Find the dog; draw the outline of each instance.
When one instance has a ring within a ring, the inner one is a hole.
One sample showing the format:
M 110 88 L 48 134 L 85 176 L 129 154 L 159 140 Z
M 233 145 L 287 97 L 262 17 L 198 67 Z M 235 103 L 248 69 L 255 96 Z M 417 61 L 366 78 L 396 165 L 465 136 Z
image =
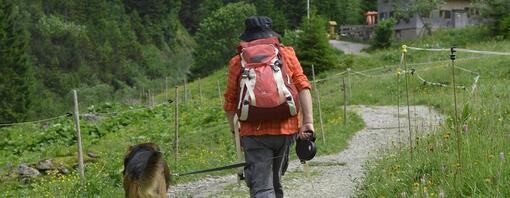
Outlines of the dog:
M 170 180 L 170 172 L 167 164 L 163 157 L 162 153 L 160 151 L 159 146 L 153 143 L 145 143 L 132 146 L 130 146 L 124 160 L 123 181 L 123 185 L 125 192 L 125 198 L 166 198 Z

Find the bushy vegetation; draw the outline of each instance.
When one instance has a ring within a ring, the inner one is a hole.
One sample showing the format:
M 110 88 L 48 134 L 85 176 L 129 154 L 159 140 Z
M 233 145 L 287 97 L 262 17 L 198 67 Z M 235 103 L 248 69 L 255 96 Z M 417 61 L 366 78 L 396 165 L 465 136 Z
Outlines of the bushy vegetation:
M 95 0 L 86 2 L 77 0 L 63 1 L 52 0 L 20 1 L 2 1 L 1 19 L 3 32 L 8 28 L 17 31 L 15 38 L 8 32 L 0 38 L 3 47 L 8 47 L 17 53 L 1 54 L 7 59 L 23 59 L 29 73 L 17 71 L 18 75 L 24 76 L 24 83 L 14 83 L 16 77 L 8 72 L 0 73 L 2 79 L 13 79 L 8 82 L 1 82 L 1 86 L 5 86 L 1 93 L 5 103 L 0 106 L 7 117 L 0 119 L 0 123 L 17 122 L 61 115 L 70 109 L 70 94 L 72 89 L 85 90 L 90 97 L 80 102 L 84 107 L 106 101 L 124 101 L 137 102 L 140 94 L 143 101 L 148 90 L 155 92 L 155 83 L 159 88 L 167 76 L 169 85 L 179 84 L 190 77 L 196 77 L 224 66 L 226 58 L 233 55 L 233 42 L 244 26 L 242 22 L 246 15 L 267 15 L 273 19 L 275 30 L 283 35 L 285 31 L 297 29 L 306 13 L 306 2 L 301 0 L 278 1 L 274 0 L 194 0 L 190 1 L 176 0 L 150 0 L 146 1 L 126 0 L 103 1 Z M 364 0 L 352 0 L 346 1 L 328 0 L 326 1 L 311 1 L 311 8 L 316 10 L 320 16 L 344 24 L 361 22 L 361 10 L 372 9 L 373 2 Z M 205 30 L 206 26 L 217 26 L 225 35 Z M 212 43 L 222 47 L 205 50 Z M 221 17 L 226 20 L 210 22 Z M 198 32 L 201 22 L 205 26 Z M 238 14 L 225 16 L 228 12 Z M 202 45 L 196 49 L 195 42 Z M 4 65 L 11 64 L 6 61 L 2 61 Z M 19 93 L 15 97 L 10 93 Z M 14 99 L 23 96 L 23 100 Z M 339 8 L 348 7 L 345 11 Z M 193 73 L 189 70 L 193 66 Z M 15 23 L 9 22 L 15 19 Z
M 313 15 L 310 19 L 304 20 L 300 27 L 300 31 L 297 35 L 297 41 L 295 46 L 296 53 L 299 59 L 305 73 L 311 76 L 312 72 L 312 65 L 314 65 L 315 72 L 318 73 L 325 71 L 329 69 L 333 69 L 340 65 L 338 59 L 339 61 L 340 52 L 334 50 L 334 49 L 329 43 L 329 39 L 324 35 L 327 35 L 326 28 L 326 21 L 322 18 L 318 16 Z M 291 38 L 286 40 L 292 40 Z
M 441 194 L 445 197 L 505 197 L 510 194 L 508 190 L 509 172 L 508 160 L 510 139 L 508 133 L 510 129 L 507 123 L 510 118 L 510 113 L 507 70 L 506 63 L 510 59 L 506 56 L 494 56 L 465 53 L 458 53 L 456 65 L 480 73 L 481 76 L 474 93 L 470 92 L 475 76 L 460 69 L 456 70 L 457 83 L 467 88 L 457 90 L 460 133 L 460 137 L 456 134 L 453 124 L 453 96 L 451 87 L 444 88 L 425 85 L 415 77 L 411 77 L 410 88 L 411 104 L 433 106 L 447 118 L 434 133 L 426 135 L 425 131 L 412 129 L 418 135 L 413 141 L 413 158 L 411 158 L 409 148 L 395 146 L 391 151 L 380 160 L 367 165 L 368 171 L 366 181 L 360 185 L 359 197 L 437 197 Z M 447 48 L 458 42 L 462 48 L 495 51 L 510 51 L 510 42 L 490 40 L 490 35 L 486 27 L 473 27 L 465 29 L 440 31 L 431 37 L 426 37 L 422 40 L 405 44 L 423 47 Z M 355 78 L 351 103 L 362 104 L 396 105 L 396 76 L 393 72 L 374 78 Z M 409 66 L 416 69 L 417 73 L 427 80 L 451 85 L 451 68 L 449 64 L 449 52 L 423 52 L 408 50 Z M 400 58 L 400 50 L 396 47 L 391 49 L 374 52 L 369 60 L 357 59 L 355 65 L 397 65 Z M 457 155 L 458 138 L 461 146 L 460 162 Z M 405 92 L 401 92 L 401 106 L 405 100 Z M 423 65 L 413 64 L 421 62 L 437 62 Z M 400 91 L 405 91 L 403 84 Z M 438 64 L 438 60 L 446 61 Z M 422 124 L 418 121 L 418 127 Z
M 510 8 L 510 1 L 506 0 L 477 0 L 478 6 L 481 7 L 482 16 L 492 18 L 492 23 L 491 27 L 494 34 L 502 38 L 506 38 L 506 39 L 510 38 L 510 15 L 508 11 Z
M 200 23 L 196 37 L 198 41 L 198 45 L 193 54 L 196 62 L 192 70 L 192 76 L 201 76 L 212 73 L 218 69 L 225 66 L 233 55 L 237 53 L 237 46 L 239 42 L 239 37 L 244 30 L 244 20 L 248 17 L 256 14 L 256 10 L 254 6 L 243 2 L 238 3 L 233 3 L 219 9 L 214 12 Z
M 87 181 L 84 188 L 80 188 L 80 181 L 76 168 L 76 145 L 72 118 L 63 117 L 53 122 L 37 124 L 26 124 L 0 129 L 0 177 L 0 195 L 8 197 L 56 196 L 61 197 L 119 197 L 123 196 L 122 181 L 123 157 L 129 145 L 145 142 L 154 142 L 160 145 L 173 173 L 180 173 L 220 166 L 236 162 L 234 145 L 216 88 L 217 82 L 221 80 L 220 87 L 225 87 L 226 70 L 223 69 L 206 78 L 188 84 L 188 101 L 183 102 L 183 87 L 180 87 L 179 152 L 178 162 L 175 161 L 174 104 L 163 103 L 152 108 L 142 109 L 148 107 L 108 103 L 84 109 L 81 118 L 81 130 L 85 153 L 91 151 L 97 154 L 99 158 L 85 157 Z M 322 97 L 323 114 L 328 145 L 321 144 L 321 133 L 318 134 L 319 155 L 338 152 L 347 145 L 347 141 L 352 134 L 363 127 L 361 119 L 352 113 L 348 113 L 349 119 L 348 126 L 343 125 L 343 114 L 336 111 L 341 102 L 337 100 L 339 93 L 335 90 L 323 90 L 332 94 Z M 20 181 L 13 171 L 19 163 L 34 163 L 43 159 L 52 159 L 55 165 L 61 164 L 73 171 L 70 175 L 63 175 L 55 171 L 48 171 L 41 177 Z M 197 179 L 205 175 L 174 177 L 171 185 Z M 225 171 L 210 174 L 217 175 L 234 173 L 231 171 Z M 164 101 L 165 95 L 158 95 L 156 101 Z M 97 115 L 96 119 L 90 119 L 85 114 Z M 169 98 L 175 101 L 175 95 L 169 94 Z M 199 92 L 199 84 L 203 92 Z
M 381 20 L 377 25 L 374 30 L 374 35 L 372 43 L 372 47 L 375 48 L 385 48 L 390 47 L 394 40 L 394 32 L 393 27 L 395 24 L 395 20 L 391 18 L 389 19 Z
M 33 79 L 32 69 L 29 61 L 27 52 L 28 46 L 28 38 L 29 36 L 26 24 L 18 22 L 23 20 L 27 17 L 26 13 L 21 12 L 20 8 L 9 2 L 0 1 L 0 88 L 0 109 L 0 121 L 7 122 L 14 122 L 18 120 L 22 120 L 26 118 L 31 100 L 30 92 L 32 91 Z

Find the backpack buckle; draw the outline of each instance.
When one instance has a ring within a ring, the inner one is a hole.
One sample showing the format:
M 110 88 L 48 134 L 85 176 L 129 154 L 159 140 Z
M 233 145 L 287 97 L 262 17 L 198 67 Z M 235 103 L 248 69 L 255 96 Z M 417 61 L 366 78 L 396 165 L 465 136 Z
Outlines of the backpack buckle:
M 279 71 L 282 64 L 280 60 L 278 58 L 271 66 L 274 72 L 278 72 Z
M 245 68 L 242 68 L 242 73 L 241 71 L 242 75 L 241 74 L 242 78 L 248 78 L 249 76 L 249 70 Z

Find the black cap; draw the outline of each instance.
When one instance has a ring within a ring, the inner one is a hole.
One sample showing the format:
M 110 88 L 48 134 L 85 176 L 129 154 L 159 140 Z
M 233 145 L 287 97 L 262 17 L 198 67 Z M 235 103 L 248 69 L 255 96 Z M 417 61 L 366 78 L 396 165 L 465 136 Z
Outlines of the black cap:
M 272 21 L 269 17 L 265 16 L 250 16 L 252 17 L 248 17 L 245 21 L 245 30 L 244 32 L 239 38 L 244 41 L 250 41 L 258 39 L 273 37 L 279 37 L 280 35 L 271 29 L 272 25 Z

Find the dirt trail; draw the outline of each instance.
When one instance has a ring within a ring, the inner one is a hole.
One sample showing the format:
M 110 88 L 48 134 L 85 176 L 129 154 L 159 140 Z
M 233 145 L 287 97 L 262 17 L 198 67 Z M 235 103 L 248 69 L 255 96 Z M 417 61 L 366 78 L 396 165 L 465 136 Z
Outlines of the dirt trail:
M 311 162 L 309 168 L 310 172 L 308 178 L 303 175 L 303 166 L 297 161 L 292 161 L 289 167 L 288 175 L 283 177 L 285 197 L 354 197 L 356 185 L 362 181 L 364 177 L 364 170 L 363 165 L 369 160 L 375 158 L 391 146 L 391 144 L 406 143 L 409 137 L 407 127 L 406 113 L 405 109 L 401 107 L 400 111 L 401 115 L 401 132 L 398 131 L 397 116 L 397 106 L 351 106 L 350 108 L 359 114 L 364 120 L 366 127 L 355 134 L 349 142 L 349 147 L 337 154 L 317 157 Z M 182 184 L 172 187 L 168 197 L 248 197 L 248 189 L 243 185 L 239 186 L 235 185 L 237 179 L 233 176 L 226 176 L 224 177 L 208 178 L 195 182 L 186 184 Z M 437 112 L 424 106 L 411 107 L 411 115 L 416 121 L 411 123 L 414 129 L 416 123 L 419 131 L 428 131 L 439 124 L 444 119 Z M 303 186 L 297 189 L 296 186 Z

